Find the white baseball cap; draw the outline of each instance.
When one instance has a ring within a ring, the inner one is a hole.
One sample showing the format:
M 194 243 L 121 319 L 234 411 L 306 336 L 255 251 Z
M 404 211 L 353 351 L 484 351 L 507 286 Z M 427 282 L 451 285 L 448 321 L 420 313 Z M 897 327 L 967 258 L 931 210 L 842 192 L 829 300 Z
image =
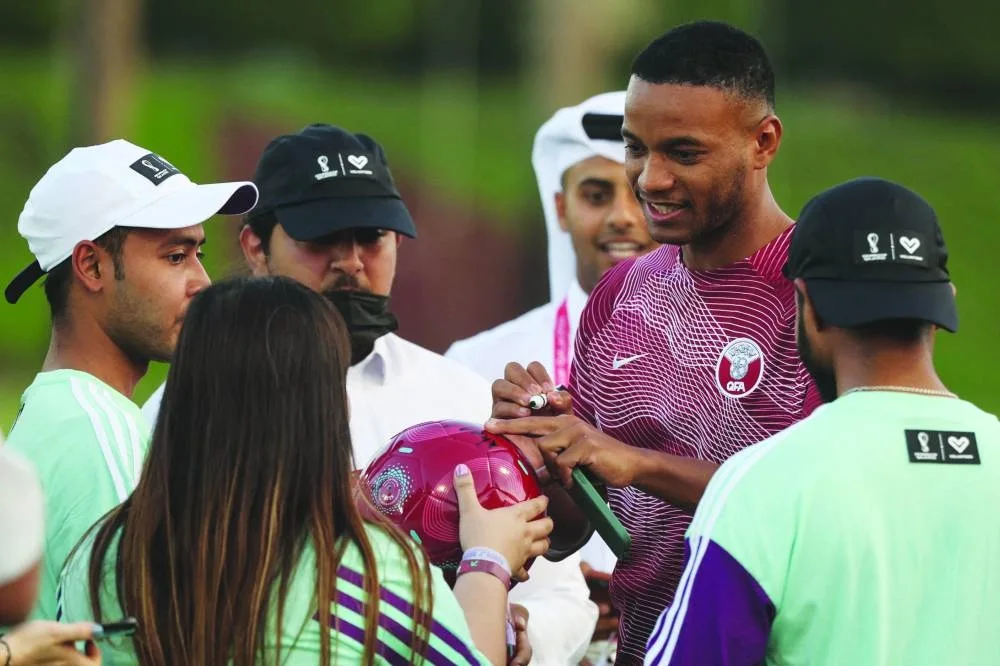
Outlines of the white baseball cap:
M 6 300 L 12 304 L 34 283 L 46 273 L 69 257 L 78 243 L 93 240 L 118 226 L 154 229 L 177 229 L 199 224 L 216 214 L 241 215 L 253 209 L 258 199 L 257 187 L 250 181 L 199 185 L 194 183 L 161 156 L 127 141 L 119 139 L 99 145 L 75 148 L 49 169 L 32 189 L 19 218 L 18 231 L 26 240 L 36 260 L 9 283 L 5 291 Z

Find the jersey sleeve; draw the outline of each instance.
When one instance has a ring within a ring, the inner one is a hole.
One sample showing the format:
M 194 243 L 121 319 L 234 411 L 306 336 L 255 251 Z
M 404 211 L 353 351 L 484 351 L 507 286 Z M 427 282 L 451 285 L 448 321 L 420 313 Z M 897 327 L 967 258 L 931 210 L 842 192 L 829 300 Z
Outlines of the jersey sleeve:
M 748 571 L 722 547 L 707 537 L 697 537 L 686 542 L 687 563 L 673 605 L 661 614 L 647 645 L 646 665 L 696 666 L 706 664 L 725 666 L 750 666 L 764 662 L 770 630 L 775 614 L 775 607 L 762 587 Z
M 570 392 L 573 398 L 573 413 L 593 425 L 598 426 L 592 397 L 593 385 L 593 371 L 590 350 L 596 336 L 603 328 L 611 316 L 615 303 L 634 261 L 626 261 L 618 264 L 604 274 L 589 296 L 581 315 L 574 343 L 574 353 L 570 371 Z
M 47 493 L 45 571 L 49 595 L 56 589 L 61 571 L 68 557 L 81 539 L 99 519 L 129 496 L 138 480 L 148 439 L 148 429 L 139 414 L 130 414 L 114 407 L 111 401 L 100 392 L 90 391 L 81 383 L 73 387 L 77 402 L 70 415 L 60 422 L 59 428 L 65 435 L 47 434 L 46 441 L 57 442 L 61 453 L 49 463 L 43 483 L 59 491 Z M 47 618 L 54 617 L 59 610 L 55 599 L 39 597 L 39 608 Z
M 45 574 L 52 577 L 54 585 L 59 583 L 62 569 L 73 550 L 96 522 L 124 499 L 110 477 L 104 460 L 92 455 L 79 457 L 65 462 L 62 476 L 75 478 L 77 482 L 71 482 L 64 485 L 58 497 L 50 500 L 49 518 L 53 523 L 47 541 L 46 556 L 52 568 Z M 61 599 L 39 599 L 41 609 L 51 608 L 50 604 L 54 603 L 56 616 L 63 614 Z

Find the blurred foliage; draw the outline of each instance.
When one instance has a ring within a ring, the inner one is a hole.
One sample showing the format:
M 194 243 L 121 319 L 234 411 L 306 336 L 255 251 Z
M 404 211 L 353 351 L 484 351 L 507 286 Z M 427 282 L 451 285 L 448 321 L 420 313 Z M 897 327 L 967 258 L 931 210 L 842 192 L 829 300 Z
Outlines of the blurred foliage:
M 38 47 L 48 44 L 53 38 L 62 22 L 62 12 L 66 6 L 66 0 L 38 0 L 33 2 L 5 2 L 0 5 L 0 42 L 8 49 L 16 47 Z
M 224 59 L 255 53 L 295 52 L 329 68 L 342 69 L 348 64 L 353 71 L 420 75 L 430 53 L 437 53 L 436 68 L 474 68 L 481 74 L 512 78 L 530 66 L 523 36 L 533 10 L 531 0 L 379 0 L 375 2 L 350 3 L 307 0 L 236 0 L 151 2 L 144 1 L 145 38 L 150 56 L 207 59 Z M 903 5 L 895 0 L 839 0 L 835 2 L 794 2 L 790 0 L 702 0 L 698 3 L 609 0 L 641 20 L 647 40 L 678 23 L 699 18 L 729 20 L 762 36 L 786 81 L 810 81 L 820 77 L 861 81 L 936 102 L 977 105 L 981 111 L 1000 101 L 1000 42 L 994 36 L 1000 19 L 1000 5 L 969 0 L 911 0 Z M 65 9 L 75 0 L 37 0 L 0 3 L 0 43 L 9 46 L 50 45 L 57 37 Z M 615 56 L 631 56 L 636 44 L 630 44 Z
M 335 68 L 348 63 L 357 72 L 420 74 L 428 50 L 447 54 L 434 64 L 452 69 L 477 68 L 483 72 L 509 76 L 517 72 L 523 63 L 523 54 L 517 47 L 529 0 L 506 0 L 497 3 L 480 0 L 381 0 L 357 3 L 287 0 L 276 2 L 265 0 L 175 0 L 171 2 L 142 1 L 145 49 L 152 57 L 176 57 L 206 61 L 249 54 L 292 52 L 309 57 L 316 63 Z M 61 30 L 70 33 L 76 28 L 65 21 L 73 4 L 88 0 L 35 0 L 31 2 L 5 2 L 0 5 L 0 45 L 43 47 L 61 39 Z M 447 56 L 448 50 L 459 50 L 462 57 Z
M 996 27 L 1000 21 L 1000 4 L 989 2 L 926 0 L 901 3 L 895 0 L 839 0 L 835 3 L 784 1 L 786 12 L 783 17 L 784 61 L 789 75 L 796 78 L 832 76 L 880 85 L 883 90 L 929 100 L 942 105 L 972 106 L 995 114 L 995 106 L 1000 100 L 1000 42 L 996 38 Z

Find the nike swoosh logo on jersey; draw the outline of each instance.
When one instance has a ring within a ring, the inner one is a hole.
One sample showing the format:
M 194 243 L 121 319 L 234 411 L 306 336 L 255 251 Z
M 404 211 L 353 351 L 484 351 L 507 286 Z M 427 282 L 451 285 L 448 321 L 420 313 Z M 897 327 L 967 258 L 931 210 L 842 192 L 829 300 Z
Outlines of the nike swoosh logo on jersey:
M 613 369 L 618 369 L 646 355 L 647 354 L 643 353 L 619 359 L 617 353 L 616 354 L 612 364 Z

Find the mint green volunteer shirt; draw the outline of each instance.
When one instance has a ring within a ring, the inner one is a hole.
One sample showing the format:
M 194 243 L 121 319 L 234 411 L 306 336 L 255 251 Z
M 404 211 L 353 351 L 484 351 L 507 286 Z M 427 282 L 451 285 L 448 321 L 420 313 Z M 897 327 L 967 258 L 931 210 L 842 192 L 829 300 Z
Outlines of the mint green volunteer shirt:
M 364 565 L 358 548 L 352 543 L 346 549 L 337 572 L 336 595 L 331 608 L 319 612 L 315 603 L 315 553 L 311 545 L 304 550 L 289 587 L 280 634 L 282 650 L 280 663 L 284 666 L 313 666 L 318 663 L 322 641 L 330 642 L 332 662 L 339 664 L 361 664 L 365 637 L 364 607 L 368 601 L 363 586 Z M 369 527 L 367 531 L 374 550 L 380 591 L 375 664 L 411 664 L 414 614 L 411 577 L 402 548 L 379 528 Z M 475 648 L 462 610 L 438 567 L 432 567 L 433 620 L 428 643 L 415 663 L 467 666 L 489 665 L 489 660 Z M 90 604 L 88 578 L 91 550 L 89 541 L 66 565 L 63 574 L 64 619 L 69 622 L 95 620 Z M 115 589 L 114 564 L 117 559 L 117 541 L 105 558 L 103 584 L 100 593 L 104 621 L 115 621 L 123 616 Z M 115 638 L 101 643 L 104 666 L 122 666 L 136 664 L 131 638 Z M 272 617 L 265 642 L 268 650 L 273 650 L 277 644 L 278 631 Z M 266 663 L 277 663 L 272 652 Z
M 899 392 L 852 392 L 817 410 L 812 416 L 727 460 L 713 476 L 687 533 L 688 561 L 672 606 L 661 617 L 647 647 L 646 664 L 781 664 L 893 666 L 1000 665 L 1000 643 L 996 630 L 1000 607 L 1000 424 L 995 416 L 959 399 Z
M 45 539 L 38 601 L 31 615 L 34 619 L 57 619 L 58 605 L 56 593 L 60 571 L 70 552 L 92 524 L 131 493 L 139 477 L 150 435 L 149 427 L 136 404 L 91 374 L 73 370 L 57 370 L 39 373 L 22 395 L 20 412 L 8 436 L 7 446 L 29 459 L 37 471 L 45 497 Z

